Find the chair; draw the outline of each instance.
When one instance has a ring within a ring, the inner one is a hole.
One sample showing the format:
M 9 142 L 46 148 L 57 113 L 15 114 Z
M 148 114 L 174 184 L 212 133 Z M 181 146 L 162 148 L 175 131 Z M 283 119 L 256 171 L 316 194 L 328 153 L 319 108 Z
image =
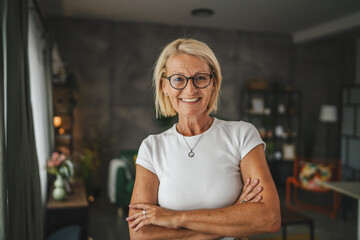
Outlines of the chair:
M 335 218 L 339 205 L 340 199 L 338 194 L 330 189 L 321 186 L 321 182 L 313 176 L 318 175 L 324 174 L 317 169 L 315 174 L 314 171 L 310 176 L 315 180 L 311 182 L 317 182 L 318 186 L 319 187 L 311 188 L 304 186 L 304 181 L 301 181 L 300 177 L 304 179 L 303 175 L 306 170 L 302 171 L 302 169 L 305 165 L 313 167 L 313 168 L 326 166 L 331 169 L 331 176 L 330 181 L 341 181 L 341 160 L 337 159 L 319 159 L 299 157 L 295 157 L 294 162 L 293 172 L 293 176 L 287 177 L 286 182 L 286 206 L 291 209 L 304 210 L 310 210 L 317 211 L 332 218 Z M 300 200 L 299 195 L 302 191 L 307 192 L 314 197 L 326 197 L 326 195 L 332 194 L 332 199 L 331 206 L 315 205 L 313 201 L 308 201 Z M 293 186 L 293 200 L 296 205 L 292 205 L 292 201 L 291 186 Z
M 111 160 L 110 162 L 109 169 L 108 190 L 110 201 L 116 205 L 118 209 L 118 215 L 122 216 L 124 212 L 124 209 L 126 209 L 130 203 L 131 198 L 135 180 L 135 161 L 134 161 L 138 151 L 130 149 L 120 151 L 119 157 Z

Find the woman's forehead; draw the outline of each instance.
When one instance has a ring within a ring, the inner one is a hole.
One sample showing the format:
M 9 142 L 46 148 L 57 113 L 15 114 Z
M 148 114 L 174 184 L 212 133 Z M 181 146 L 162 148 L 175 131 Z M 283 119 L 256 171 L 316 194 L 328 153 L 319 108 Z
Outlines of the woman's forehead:
M 193 72 L 193 71 L 197 72 L 202 71 L 206 71 L 210 70 L 208 64 L 199 57 L 191 55 L 185 54 L 178 54 L 169 58 L 165 66 L 167 71 L 167 72 L 180 71 L 188 71 Z

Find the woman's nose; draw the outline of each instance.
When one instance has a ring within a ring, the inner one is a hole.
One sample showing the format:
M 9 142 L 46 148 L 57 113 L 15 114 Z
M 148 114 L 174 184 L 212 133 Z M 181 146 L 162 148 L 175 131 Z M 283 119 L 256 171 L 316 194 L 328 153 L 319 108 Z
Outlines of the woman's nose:
M 197 91 L 197 86 L 196 88 L 193 82 L 191 78 L 190 80 L 189 78 L 187 86 L 182 90 L 184 90 L 189 92 L 192 93 Z

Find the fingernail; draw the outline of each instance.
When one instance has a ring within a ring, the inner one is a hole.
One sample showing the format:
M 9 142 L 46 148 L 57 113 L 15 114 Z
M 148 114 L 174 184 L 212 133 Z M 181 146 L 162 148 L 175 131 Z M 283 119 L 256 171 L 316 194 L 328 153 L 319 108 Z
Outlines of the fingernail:
M 249 183 L 250 182 L 250 178 L 249 177 L 246 181 L 246 183 Z
M 259 199 L 261 199 L 261 196 L 256 197 Z
M 262 188 L 263 187 L 258 187 L 257 190 L 261 190 Z
M 258 179 L 256 179 L 252 182 L 257 183 L 258 183 Z

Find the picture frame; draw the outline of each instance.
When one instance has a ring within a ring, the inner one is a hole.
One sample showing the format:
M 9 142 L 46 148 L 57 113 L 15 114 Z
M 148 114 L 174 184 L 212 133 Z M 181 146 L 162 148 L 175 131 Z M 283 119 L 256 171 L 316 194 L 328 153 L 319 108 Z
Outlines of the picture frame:
M 264 112 L 265 105 L 264 104 L 264 100 L 261 98 L 253 98 L 251 101 L 251 103 L 252 109 L 251 109 L 253 114 L 263 114 Z
M 288 161 L 293 161 L 295 157 L 296 153 L 295 146 L 294 144 L 283 144 L 283 160 Z

